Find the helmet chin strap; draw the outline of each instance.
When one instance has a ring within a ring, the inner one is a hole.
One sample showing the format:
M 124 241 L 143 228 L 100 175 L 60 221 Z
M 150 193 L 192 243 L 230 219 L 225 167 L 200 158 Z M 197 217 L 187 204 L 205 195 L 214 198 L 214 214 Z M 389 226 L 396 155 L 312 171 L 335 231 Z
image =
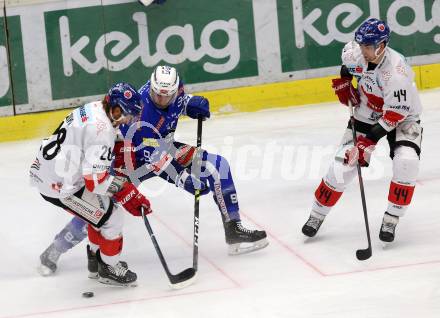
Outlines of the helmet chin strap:
M 122 113 L 119 119 L 115 119 L 113 116 L 112 111 L 111 109 L 109 113 L 111 121 L 113 127 L 115 127 L 119 125 L 125 121 L 125 117 Z

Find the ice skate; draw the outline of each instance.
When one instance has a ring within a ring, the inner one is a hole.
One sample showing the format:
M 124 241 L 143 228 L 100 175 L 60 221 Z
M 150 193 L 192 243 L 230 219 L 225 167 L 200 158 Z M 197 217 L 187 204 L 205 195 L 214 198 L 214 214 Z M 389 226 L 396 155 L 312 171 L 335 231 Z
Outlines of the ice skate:
M 89 245 L 87 245 L 87 249 L 88 267 L 89 275 L 87 276 L 91 279 L 97 279 L 99 278 L 98 269 L 98 261 L 95 253 L 91 250 Z M 128 264 L 124 261 L 120 261 L 121 265 L 126 268 L 128 269 Z
M 133 272 L 128 269 L 126 263 L 119 261 L 116 265 L 112 266 L 105 263 L 101 258 L 99 249 L 96 254 L 97 261 L 98 265 L 98 281 L 101 283 L 116 286 L 128 287 L 129 286 L 133 287 L 137 286 L 137 275 Z
M 325 218 L 325 215 L 323 215 L 314 211 L 311 211 L 309 218 L 302 228 L 302 233 L 308 237 L 314 237 L 322 224 Z
M 399 217 L 397 216 L 392 215 L 387 212 L 385 212 L 382 223 L 379 235 L 380 240 L 384 243 L 384 247 L 386 247 L 388 243 L 393 242 L 395 237 L 395 230 L 399 220 Z
M 41 263 L 37 268 L 38 273 L 43 276 L 48 276 L 52 275 L 56 272 L 57 268 L 57 262 L 59 258 L 62 253 L 58 251 L 53 243 L 40 255 L 40 261 Z
M 88 268 L 89 273 L 88 276 L 91 279 L 97 279 L 99 278 L 98 271 L 98 261 L 95 253 L 91 250 L 90 245 L 87 245 L 86 251 L 87 249 Z
M 268 244 L 266 233 L 265 231 L 253 230 L 246 229 L 241 223 L 241 221 L 233 220 L 224 223 L 226 243 L 229 245 L 228 250 L 228 255 L 236 255 L 248 253 L 254 251 L 265 248 Z

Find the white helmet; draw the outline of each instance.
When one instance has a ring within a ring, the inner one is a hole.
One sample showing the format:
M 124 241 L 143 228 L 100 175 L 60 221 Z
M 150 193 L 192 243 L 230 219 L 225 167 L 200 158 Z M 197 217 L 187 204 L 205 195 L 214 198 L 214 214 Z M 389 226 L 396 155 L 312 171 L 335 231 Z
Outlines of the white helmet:
M 160 108 L 165 108 L 175 101 L 178 93 L 179 83 L 179 77 L 177 71 L 174 67 L 166 66 L 157 66 L 151 76 L 150 83 L 150 96 L 155 104 Z

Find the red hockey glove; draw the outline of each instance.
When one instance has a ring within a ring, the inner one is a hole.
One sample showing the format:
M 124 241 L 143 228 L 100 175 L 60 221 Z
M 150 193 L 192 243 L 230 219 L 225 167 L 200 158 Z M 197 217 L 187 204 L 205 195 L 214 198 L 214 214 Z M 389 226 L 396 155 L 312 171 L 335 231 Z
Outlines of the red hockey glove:
M 122 172 L 123 168 L 124 169 L 134 170 L 136 166 L 134 147 L 131 142 L 123 141 L 117 141 L 115 144 L 113 152 L 114 152 L 113 167 L 115 171 L 117 176 L 126 176 Z
M 338 78 L 332 79 L 332 88 L 334 89 L 335 93 L 338 97 L 340 102 L 345 105 L 348 106 L 348 102 L 351 101 L 352 106 L 356 106 L 360 104 L 360 96 L 358 90 L 354 88 L 354 87 L 351 82 L 351 78 L 342 77 L 344 78 Z
M 178 148 L 176 152 L 175 157 L 176 161 L 182 166 L 184 167 L 188 167 L 192 162 L 197 152 L 197 148 L 192 146 L 188 145 L 185 144 Z
M 352 166 L 356 165 L 356 162 L 359 162 L 360 166 L 365 167 L 369 165 L 371 154 L 374 151 L 376 143 L 373 141 L 361 135 L 357 139 L 357 145 L 346 151 L 344 163 Z
M 141 208 L 144 208 L 144 213 L 147 214 L 152 213 L 149 200 L 142 194 L 141 194 L 133 184 L 127 181 L 123 186 L 121 190 L 113 195 L 113 198 L 119 203 L 130 213 L 135 216 L 141 216 Z

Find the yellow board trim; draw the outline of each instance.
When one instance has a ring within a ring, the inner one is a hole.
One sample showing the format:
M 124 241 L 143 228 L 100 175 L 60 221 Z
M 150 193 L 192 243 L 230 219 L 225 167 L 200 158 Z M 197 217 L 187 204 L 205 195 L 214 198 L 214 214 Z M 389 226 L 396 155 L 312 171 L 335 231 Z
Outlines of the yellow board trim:
M 337 101 L 330 84 L 331 77 L 309 79 L 236 88 L 204 92 L 199 94 L 209 99 L 212 111 L 218 114 L 226 114 L 238 112 L 251 112 L 265 109 Z M 0 142 L 20 140 L 34 138 L 39 138 L 50 135 L 61 121 L 72 109 L 63 110 L 4 117 L 0 117 Z M 417 86 L 420 90 L 440 87 L 440 64 L 413 66 Z

